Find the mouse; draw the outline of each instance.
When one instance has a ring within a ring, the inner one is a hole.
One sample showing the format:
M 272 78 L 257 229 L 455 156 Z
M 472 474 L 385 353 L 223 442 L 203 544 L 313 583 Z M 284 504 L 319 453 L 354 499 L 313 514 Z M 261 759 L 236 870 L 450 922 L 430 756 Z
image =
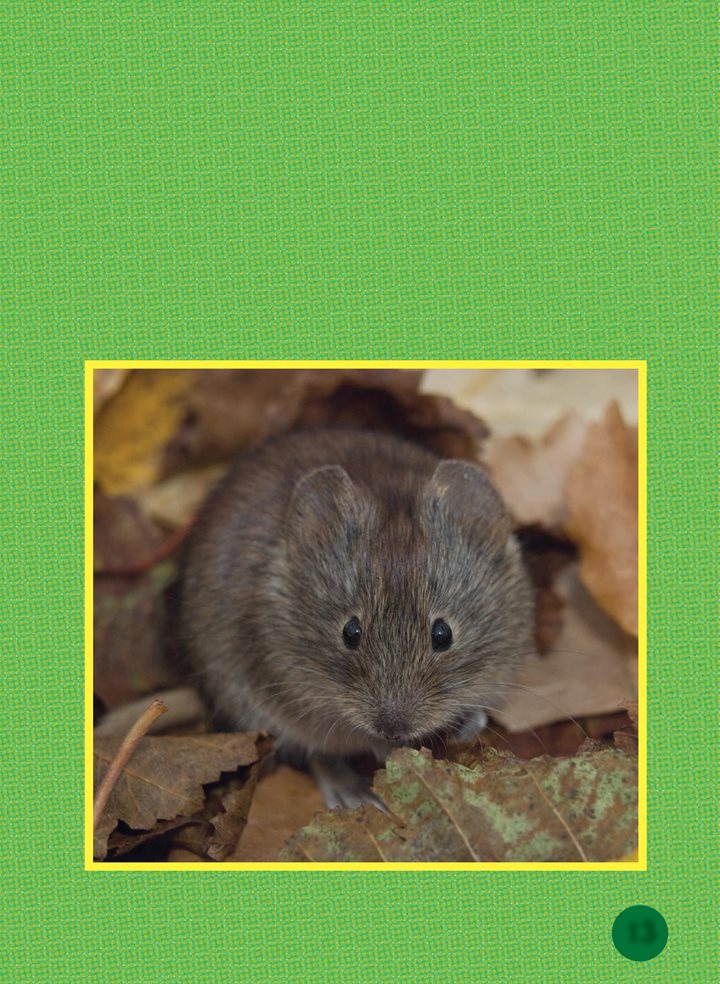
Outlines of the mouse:
M 205 504 L 184 546 L 179 593 L 179 640 L 218 727 L 228 730 L 263 730 L 273 734 L 282 757 L 306 764 L 316 777 L 329 808 L 351 808 L 377 800 L 365 778 L 352 765 L 355 756 L 368 755 L 381 764 L 395 747 L 423 745 L 437 737 L 461 744 L 483 731 L 489 711 L 504 703 L 509 683 L 532 648 L 533 595 L 508 511 L 483 468 L 474 462 L 440 457 L 413 440 L 383 432 L 333 427 L 285 434 L 238 458 Z

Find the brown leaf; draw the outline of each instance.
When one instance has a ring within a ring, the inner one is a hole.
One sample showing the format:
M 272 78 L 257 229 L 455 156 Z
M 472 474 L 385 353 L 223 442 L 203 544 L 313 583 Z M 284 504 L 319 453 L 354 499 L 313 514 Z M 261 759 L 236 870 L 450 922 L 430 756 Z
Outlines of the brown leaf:
M 633 700 L 627 698 L 621 702 L 626 710 L 626 712 L 637 732 L 638 716 L 638 704 L 637 699 Z
M 155 840 L 180 827 L 195 823 L 194 819 L 187 817 L 178 817 L 156 823 L 151 830 L 137 831 L 115 829 L 108 835 L 103 833 L 103 837 L 107 837 L 107 859 L 112 860 L 123 857 L 149 841 Z M 105 826 L 114 823 L 115 819 L 106 815 L 103 819 Z
M 251 767 L 248 775 L 240 785 L 235 781 L 221 799 L 222 810 L 209 820 L 212 831 L 207 843 L 206 854 L 214 860 L 221 861 L 226 860 L 235 850 L 246 825 L 251 805 L 257 786 L 259 762 Z
M 389 816 L 372 807 L 317 815 L 308 826 L 293 836 L 279 856 L 282 861 L 444 861 L 467 862 L 490 861 L 609 861 L 633 851 L 637 842 L 637 762 L 612 747 L 560 760 L 544 756 L 526 762 L 485 747 L 472 769 L 455 762 L 434 760 L 428 750 L 400 749 L 389 758 L 386 769 L 376 774 L 375 789 L 393 815 Z
M 543 588 L 536 590 L 535 601 L 535 642 L 538 653 L 543 654 L 547 653 L 558 638 L 562 630 L 564 601 L 552 588 Z
M 180 473 L 170 477 L 147 489 L 139 491 L 136 495 L 140 508 L 144 514 L 167 529 L 175 529 L 186 526 L 191 522 L 210 491 L 220 480 L 227 470 L 227 465 L 213 465 Z
M 256 448 L 270 438 L 299 426 L 301 410 L 310 393 L 326 396 L 333 393 L 343 382 L 357 381 L 363 386 L 393 386 L 403 390 L 417 388 L 421 373 L 411 370 L 295 369 L 199 369 L 193 371 L 193 380 L 185 399 L 181 424 L 165 448 L 162 476 L 173 475 L 199 466 L 225 462 L 239 452 Z
M 112 822 L 111 830 L 120 819 L 134 830 L 151 829 L 157 820 L 170 819 L 179 816 L 190 817 L 202 807 L 204 800 L 203 784 L 216 781 L 222 772 L 234 771 L 240 766 L 250 765 L 257 760 L 256 734 L 214 734 L 185 737 L 146 737 L 142 739 L 111 794 L 95 839 L 94 849 L 96 857 L 104 857 L 106 852 L 106 836 L 110 831 L 107 825 Z M 110 763 L 121 739 L 113 738 L 96 738 L 94 744 L 94 773 L 96 786 Z
M 537 652 L 543 654 L 549 651 L 562 631 L 564 602 L 556 590 L 554 583 L 559 572 L 576 558 L 576 549 L 570 542 L 552 534 L 540 526 L 534 525 L 529 527 L 521 527 L 516 531 L 523 551 L 523 559 L 535 591 L 535 628 L 534 639 Z
M 450 399 L 415 392 L 405 385 L 401 386 L 382 380 L 374 381 L 368 372 L 364 371 L 355 378 L 336 382 L 330 387 L 325 380 L 313 379 L 302 398 L 293 427 L 310 429 L 318 427 L 344 425 L 377 429 L 394 433 L 421 444 L 443 457 L 477 460 L 488 431 L 484 423 L 470 412 L 460 409 Z
M 313 816 L 324 808 L 322 796 L 316 784 L 309 774 L 282 765 L 259 781 L 251 806 L 246 827 L 233 854 L 228 860 L 246 862 L 276 861 L 278 852 L 293 833 L 309 822 Z
M 531 731 L 509 732 L 493 721 L 492 728 L 484 732 L 481 739 L 482 743 L 491 745 L 501 751 L 510 751 L 519 758 L 532 758 L 539 755 L 564 756 L 574 755 L 582 745 L 585 739 L 607 739 L 619 733 L 617 729 L 624 728 L 630 723 L 624 711 L 611 714 L 597 715 L 571 720 L 559 721 L 545 725 L 541 725 Z M 464 749 L 457 754 L 453 755 L 453 759 L 467 764 Z M 633 751 L 637 753 L 637 739 Z
M 638 636 L 638 490 L 637 435 L 635 430 L 625 425 L 616 404 L 611 402 L 602 421 L 589 428 L 582 454 L 569 471 L 565 491 L 569 513 L 566 525 L 567 532 L 580 548 L 581 566 L 580 571 L 583 581 L 599 604 L 628 633 Z
M 141 510 L 136 501 L 126 496 L 108 497 L 97 488 L 94 495 L 93 529 L 94 568 L 96 572 L 119 570 L 138 567 L 160 549 L 166 536 Z
M 518 526 L 539 524 L 548 529 L 561 529 L 566 517 L 566 506 L 564 496 L 565 480 L 569 470 L 580 454 L 588 425 L 575 414 L 568 414 L 560 419 L 539 442 L 520 436 L 492 439 L 487 445 L 483 456 L 490 474 Z
M 175 681 L 177 672 L 166 657 L 166 622 L 165 593 L 176 579 L 176 568 L 171 560 L 157 565 L 140 578 L 107 577 L 96 578 L 94 592 L 94 689 L 109 710 L 142 695 L 167 687 Z
M 561 571 L 555 582 L 555 589 L 563 603 L 563 616 L 561 629 L 549 652 L 542 657 L 530 656 L 513 685 L 508 687 L 509 702 L 492 716 L 510 731 L 518 732 L 560 720 L 615 712 L 629 695 L 637 695 L 636 640 L 622 632 L 617 626 L 595 603 L 580 581 L 576 563 Z
M 413 370 L 363 370 L 353 369 L 267 370 L 239 369 L 196 370 L 133 370 L 119 393 L 104 406 L 95 423 L 95 476 L 102 489 L 111 494 L 136 493 L 169 476 L 227 460 L 239 451 L 256 448 L 273 436 L 300 428 L 342 424 L 380 428 L 407 436 L 447 456 L 475 457 L 487 430 L 477 418 L 445 398 L 417 393 L 422 372 Z
M 95 369 L 93 372 L 93 406 L 94 414 L 97 414 L 99 411 L 121 387 L 128 373 L 128 369 Z
M 638 706 L 637 701 L 626 701 L 626 720 L 614 732 L 614 742 L 617 747 L 622 749 L 628 754 L 638 755 Z

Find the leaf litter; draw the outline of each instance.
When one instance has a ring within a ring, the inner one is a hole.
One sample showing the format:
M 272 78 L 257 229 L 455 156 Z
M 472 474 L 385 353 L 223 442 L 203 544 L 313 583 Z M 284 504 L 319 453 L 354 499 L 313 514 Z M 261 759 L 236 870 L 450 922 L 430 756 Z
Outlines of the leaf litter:
M 97 857 L 189 857 L 209 861 L 343 858 L 441 860 L 463 859 L 608 860 L 632 855 L 637 838 L 637 723 L 619 710 L 637 700 L 637 435 L 610 401 L 599 415 L 602 386 L 593 388 L 594 417 L 581 413 L 578 393 L 570 414 L 546 413 L 551 423 L 544 434 L 538 430 L 538 399 L 527 402 L 536 418 L 526 430 L 501 425 L 495 438 L 473 411 L 474 392 L 498 401 L 502 372 L 442 371 L 425 375 L 462 383 L 462 399 L 455 403 L 452 391 L 419 392 L 422 372 L 390 370 L 136 370 L 101 379 L 96 408 L 96 692 L 110 710 L 158 688 L 184 682 L 168 644 L 166 599 L 174 578 L 172 551 L 205 495 L 234 454 L 290 429 L 344 423 L 393 430 L 444 455 L 484 461 L 514 515 L 536 591 L 536 650 L 504 710 L 494 714 L 487 742 L 441 761 L 423 751 L 399 750 L 376 776 L 376 788 L 393 812 L 394 820 L 374 809 L 327 814 L 309 777 L 284 765 L 273 771 L 260 766 L 255 736 L 188 735 L 142 739 L 97 831 Z M 135 770 L 148 768 L 147 757 L 166 762 L 161 783 Z M 549 376 L 526 372 L 521 384 L 547 393 Z M 586 733 L 603 739 L 577 749 Z M 506 407 L 516 416 L 519 405 L 513 394 Z M 628 409 L 627 379 L 622 389 L 623 413 Z M 96 740 L 98 754 L 107 756 L 109 747 Z

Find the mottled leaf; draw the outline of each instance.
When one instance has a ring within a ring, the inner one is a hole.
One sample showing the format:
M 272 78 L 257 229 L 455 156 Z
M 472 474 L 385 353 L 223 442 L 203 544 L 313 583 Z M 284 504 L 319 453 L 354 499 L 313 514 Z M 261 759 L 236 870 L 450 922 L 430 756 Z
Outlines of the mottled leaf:
M 279 858 L 296 861 L 383 861 L 406 862 L 437 861 L 472 862 L 514 861 L 518 862 L 609 861 L 633 851 L 637 840 L 637 760 L 611 747 L 558 760 L 545 756 L 525 761 L 487 747 L 480 749 L 476 763 L 471 769 L 459 763 L 433 759 L 428 750 L 402 749 L 392 755 L 385 769 L 376 775 L 375 788 L 393 815 L 389 816 L 372 807 L 321 814 L 291 838 Z

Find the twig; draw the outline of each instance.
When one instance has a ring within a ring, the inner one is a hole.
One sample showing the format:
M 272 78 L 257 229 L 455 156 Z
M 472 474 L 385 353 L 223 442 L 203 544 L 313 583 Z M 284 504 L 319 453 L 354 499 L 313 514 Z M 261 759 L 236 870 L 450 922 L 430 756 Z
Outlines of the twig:
M 110 795 L 119 777 L 136 748 L 139 742 L 146 733 L 151 725 L 159 716 L 168 711 L 168 707 L 156 698 L 147 708 L 130 729 L 118 748 L 96 792 L 93 807 L 93 829 L 95 829 L 102 815 Z

